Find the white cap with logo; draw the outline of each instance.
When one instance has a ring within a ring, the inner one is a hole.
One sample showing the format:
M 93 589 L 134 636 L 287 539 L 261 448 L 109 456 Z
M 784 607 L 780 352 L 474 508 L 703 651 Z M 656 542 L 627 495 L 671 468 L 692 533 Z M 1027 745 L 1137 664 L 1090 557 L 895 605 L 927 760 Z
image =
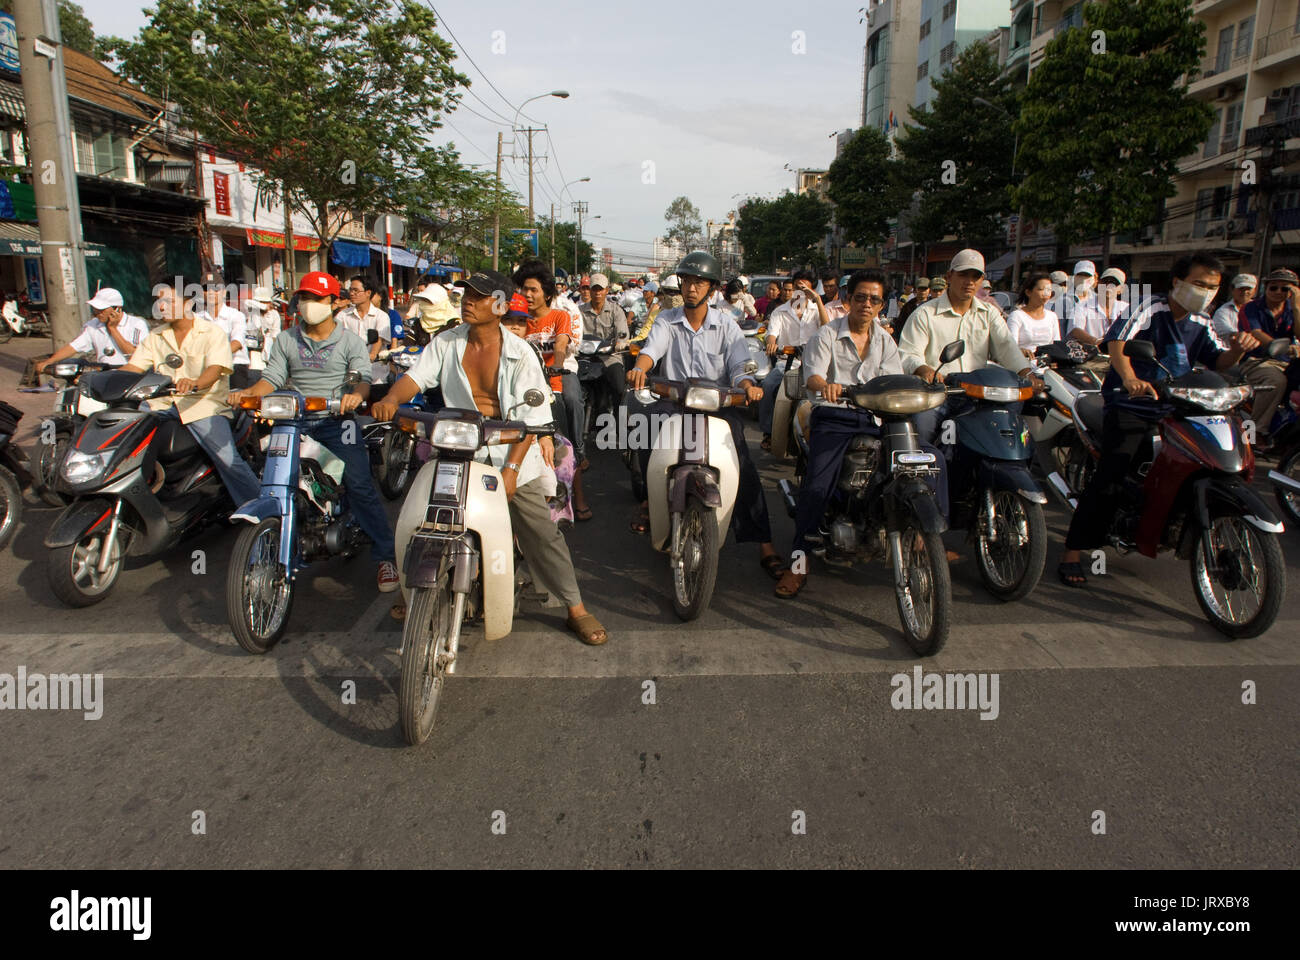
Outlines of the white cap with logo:
M 124 303 L 122 296 L 119 291 L 113 288 L 101 288 L 88 303 L 91 308 L 97 311 L 112 307 L 122 307 Z
M 1096 277 L 1097 273 L 1094 262 L 1090 260 L 1079 260 L 1074 266 L 1073 273 L 1075 276 L 1083 274 Z
M 985 271 L 985 264 L 983 256 L 979 251 L 968 248 L 960 251 L 954 256 L 950 264 L 949 271 L 958 272 L 968 270 L 978 270 L 982 275 Z
M 608 289 L 610 285 L 609 282 L 608 277 L 602 273 L 591 274 L 590 281 L 590 285 L 592 288 L 599 287 Z

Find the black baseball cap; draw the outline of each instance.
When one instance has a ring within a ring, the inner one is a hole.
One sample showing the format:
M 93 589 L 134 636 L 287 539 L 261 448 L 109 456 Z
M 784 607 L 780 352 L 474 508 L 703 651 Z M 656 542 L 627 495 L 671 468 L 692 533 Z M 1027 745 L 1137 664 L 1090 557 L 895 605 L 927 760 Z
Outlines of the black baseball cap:
M 479 271 L 462 280 L 456 281 L 454 286 L 460 288 L 471 288 L 481 295 L 493 296 L 499 292 L 507 304 L 513 296 L 515 289 L 513 282 L 505 276 L 495 271 Z

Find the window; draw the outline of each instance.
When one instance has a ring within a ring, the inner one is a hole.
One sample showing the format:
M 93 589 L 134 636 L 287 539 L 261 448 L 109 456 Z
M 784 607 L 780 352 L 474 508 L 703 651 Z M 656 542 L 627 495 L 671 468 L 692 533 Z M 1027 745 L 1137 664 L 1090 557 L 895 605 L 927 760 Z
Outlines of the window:
M 1254 14 L 1239 22 L 1237 29 L 1237 41 L 1235 51 L 1235 59 L 1248 57 L 1253 36 Z
M 948 0 L 948 2 L 944 4 L 941 14 L 941 21 L 945 21 L 953 17 L 956 11 L 956 0 Z
M 1225 116 L 1221 145 L 1221 151 L 1225 152 L 1235 149 L 1238 144 L 1238 139 L 1240 134 L 1244 104 L 1243 100 L 1228 106 Z
M 1219 136 L 1222 125 L 1222 119 L 1223 109 L 1215 109 L 1214 117 L 1203 153 L 1203 158 L 1208 158 L 1216 156 L 1219 151 Z
M 1230 25 L 1220 31 L 1214 71 L 1217 73 L 1226 71 L 1231 63 L 1234 27 Z
M 956 43 L 953 41 L 940 50 L 940 65 L 951 63 L 954 58 L 956 50 Z
M 868 44 L 868 68 L 874 67 L 887 57 L 888 48 L 887 35 L 887 27 L 882 29 L 872 36 Z
M 91 174 L 95 173 L 94 142 L 90 135 L 81 130 L 74 131 L 75 161 L 77 172 Z
M 931 20 L 926 20 L 920 27 L 918 37 L 919 40 L 923 40 L 929 35 L 931 27 Z
M 917 80 L 920 81 L 928 76 L 928 61 L 924 61 L 918 65 L 917 72 Z

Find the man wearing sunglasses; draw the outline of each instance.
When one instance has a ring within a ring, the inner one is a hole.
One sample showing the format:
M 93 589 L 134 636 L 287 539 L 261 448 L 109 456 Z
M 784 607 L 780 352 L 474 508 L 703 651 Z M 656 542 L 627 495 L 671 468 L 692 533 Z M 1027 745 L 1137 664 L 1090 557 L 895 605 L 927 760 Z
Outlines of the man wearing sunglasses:
M 1249 353 L 1242 364 L 1243 373 L 1256 391 L 1252 411 L 1260 447 L 1266 450 L 1271 446 L 1271 424 L 1278 406 L 1288 390 L 1288 385 L 1297 383 L 1297 364 L 1268 358 L 1267 347 L 1276 339 L 1292 340 L 1290 356 L 1295 359 L 1300 353 L 1295 342 L 1296 293 L 1300 280 L 1294 270 L 1279 268 L 1269 273 L 1265 281 L 1263 295 L 1247 303 L 1241 311 L 1239 330 L 1252 334 L 1261 345 Z

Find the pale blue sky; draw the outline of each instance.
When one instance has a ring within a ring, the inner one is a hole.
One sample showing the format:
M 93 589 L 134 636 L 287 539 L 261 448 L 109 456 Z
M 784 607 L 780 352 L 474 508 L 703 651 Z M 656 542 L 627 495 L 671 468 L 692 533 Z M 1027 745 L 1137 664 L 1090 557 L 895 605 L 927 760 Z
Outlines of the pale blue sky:
M 516 106 L 529 97 L 554 89 L 571 91 L 568 100 L 548 98 L 527 105 L 533 120 L 549 125 L 557 156 L 536 163 L 535 206 L 543 214 L 565 181 L 590 175 L 592 183 L 572 185 L 562 198 L 588 201 L 590 216 L 601 215 L 586 235 L 622 253 L 648 255 L 650 239 L 664 230 L 663 211 L 674 197 L 685 193 L 705 217 L 721 220 L 736 206 L 732 194 L 775 194 L 793 185 L 795 176 L 783 167 L 825 167 L 833 156 L 832 132 L 858 124 L 863 33 L 856 2 L 714 2 L 608 3 L 433 0 L 451 32 L 504 97 L 498 95 L 462 54 L 456 66 L 473 80 L 471 94 L 436 139 L 455 142 L 466 162 L 493 166 L 497 130 L 507 130 Z M 129 0 L 81 0 L 98 33 L 133 34 L 145 23 L 144 6 Z M 526 161 L 505 161 L 506 181 L 527 190 Z M 795 31 L 803 31 L 806 53 L 794 54 Z M 496 124 L 473 115 L 470 110 L 499 121 L 483 102 L 507 118 Z M 503 31 L 504 52 L 494 52 L 494 31 Z M 654 164 L 654 184 L 643 183 L 647 160 Z M 544 136 L 535 138 L 535 151 L 548 151 Z M 598 240 L 596 231 L 621 240 Z

